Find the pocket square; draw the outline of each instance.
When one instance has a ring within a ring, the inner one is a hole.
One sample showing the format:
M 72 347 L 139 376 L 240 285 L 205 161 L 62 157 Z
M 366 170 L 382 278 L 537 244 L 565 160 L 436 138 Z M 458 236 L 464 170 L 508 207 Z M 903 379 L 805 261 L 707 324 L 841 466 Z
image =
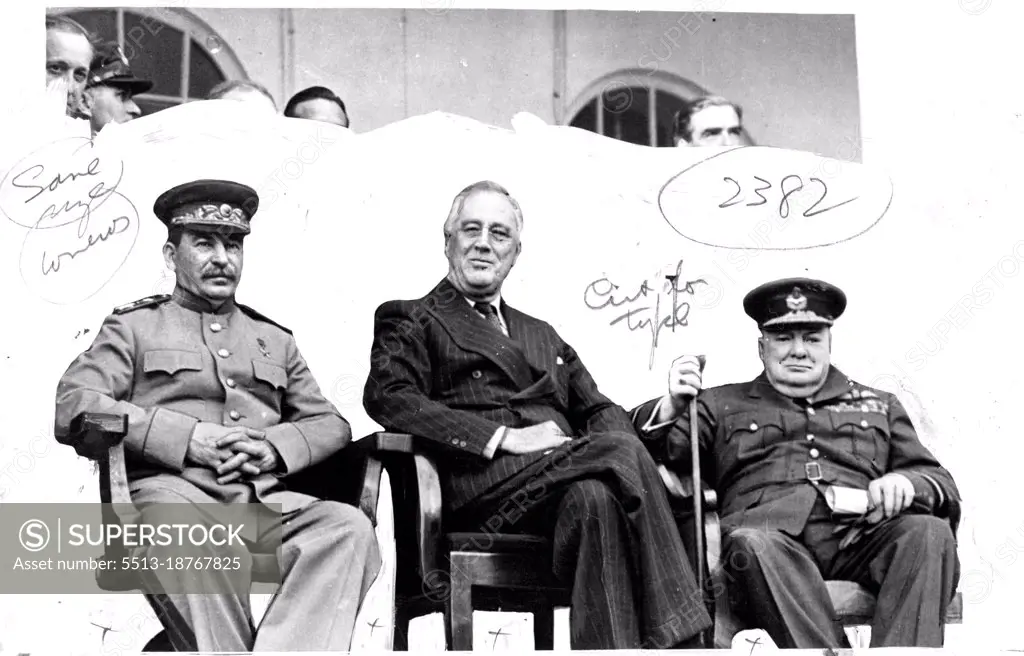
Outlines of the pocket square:
M 556 359 L 556 364 L 559 365 L 563 365 L 564 363 L 563 359 L 559 356 L 557 356 Z

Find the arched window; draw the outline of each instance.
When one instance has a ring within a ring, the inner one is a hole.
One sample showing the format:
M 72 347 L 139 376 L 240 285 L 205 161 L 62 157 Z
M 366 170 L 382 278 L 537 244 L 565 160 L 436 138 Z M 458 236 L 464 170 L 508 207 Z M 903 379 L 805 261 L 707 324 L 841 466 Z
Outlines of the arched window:
M 710 94 L 707 90 L 684 78 L 663 72 L 646 69 L 627 69 L 607 75 L 590 84 L 568 109 L 569 125 L 631 143 L 656 147 L 674 147 L 673 132 L 674 116 L 686 102 Z M 743 131 L 748 143 L 753 142 Z
M 135 100 L 144 114 L 149 114 L 164 108 L 205 97 L 215 85 L 227 79 L 246 78 L 240 61 L 230 48 L 209 26 L 185 10 L 141 7 L 113 9 L 52 9 L 49 13 L 63 13 L 79 22 L 104 42 L 116 42 L 121 46 L 135 75 L 153 81 L 154 85 L 150 92 L 136 96 Z

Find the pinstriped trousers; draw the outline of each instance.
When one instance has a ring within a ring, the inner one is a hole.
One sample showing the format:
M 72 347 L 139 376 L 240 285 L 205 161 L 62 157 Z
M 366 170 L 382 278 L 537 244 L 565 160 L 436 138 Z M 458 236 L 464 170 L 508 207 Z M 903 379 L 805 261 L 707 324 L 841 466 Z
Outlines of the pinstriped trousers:
M 549 536 L 554 544 L 553 573 L 560 581 L 571 585 L 570 640 L 572 649 L 610 649 L 673 648 L 712 625 L 684 550 L 661 478 L 648 450 L 636 435 L 623 432 L 584 436 L 559 447 L 457 511 L 452 520 L 459 530 L 495 533 L 528 533 Z

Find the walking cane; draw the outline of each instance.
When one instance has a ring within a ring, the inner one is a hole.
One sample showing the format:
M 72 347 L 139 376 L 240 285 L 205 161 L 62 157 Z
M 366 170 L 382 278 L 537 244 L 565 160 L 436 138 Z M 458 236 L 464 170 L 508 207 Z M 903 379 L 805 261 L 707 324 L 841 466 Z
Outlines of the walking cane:
M 700 465 L 700 445 L 698 428 L 697 405 L 696 395 L 689 400 L 689 430 L 691 453 L 691 465 L 695 526 L 694 524 L 697 572 L 697 586 L 701 594 L 701 604 L 705 603 L 705 585 L 704 570 L 706 553 L 705 553 L 703 523 L 703 495 Z M 706 360 L 702 355 L 698 357 L 702 373 Z

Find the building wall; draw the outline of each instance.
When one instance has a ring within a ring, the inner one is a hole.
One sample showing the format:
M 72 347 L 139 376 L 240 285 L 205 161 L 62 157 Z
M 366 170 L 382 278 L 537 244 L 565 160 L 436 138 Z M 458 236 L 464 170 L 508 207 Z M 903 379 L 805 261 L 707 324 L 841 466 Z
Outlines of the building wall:
M 744 124 L 757 144 L 805 150 L 844 159 L 859 159 L 860 116 L 853 16 L 762 14 L 568 11 L 567 89 L 569 98 L 575 98 L 593 80 L 617 70 L 635 68 L 673 73 L 739 103 L 744 109 Z
M 433 13 L 422 10 L 386 9 L 196 9 L 191 10 L 218 32 L 242 60 L 250 77 L 268 85 L 282 107 L 292 92 L 316 83 L 331 87 L 345 99 L 355 131 L 367 131 L 410 116 L 440 110 L 503 126 L 519 111 L 530 112 L 549 122 L 556 121 L 556 92 L 563 91 L 562 101 L 567 107 L 598 78 L 621 69 L 641 69 L 641 76 L 657 72 L 682 76 L 712 92 L 729 97 L 744 106 L 747 129 L 758 144 L 800 149 L 845 159 L 860 159 L 860 118 L 853 16 L 760 14 L 568 11 L 564 23 L 565 57 L 558 57 L 555 11 L 468 10 Z

